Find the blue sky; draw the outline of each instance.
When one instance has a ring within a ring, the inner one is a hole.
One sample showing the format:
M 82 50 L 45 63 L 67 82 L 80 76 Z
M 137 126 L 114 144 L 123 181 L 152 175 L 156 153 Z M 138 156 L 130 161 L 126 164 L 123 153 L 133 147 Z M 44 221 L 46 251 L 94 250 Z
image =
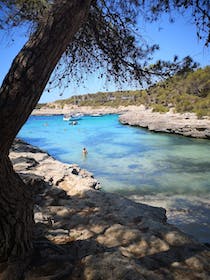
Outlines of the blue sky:
M 195 26 L 187 19 L 180 15 L 175 17 L 175 23 L 171 24 L 168 20 L 168 16 L 165 16 L 157 22 L 150 24 L 143 22 L 141 25 L 141 29 L 145 39 L 151 44 L 158 43 L 161 49 L 154 55 L 154 60 L 160 59 L 171 60 L 175 54 L 182 58 L 189 55 L 203 67 L 210 64 L 210 48 L 204 47 L 204 42 L 197 39 Z M 85 84 L 78 87 L 73 81 L 65 91 L 61 97 L 60 94 L 59 89 L 54 89 L 51 93 L 44 92 L 39 102 L 50 102 L 58 99 L 70 97 L 72 95 L 77 94 L 94 93 L 100 91 L 113 91 L 118 90 L 118 87 L 112 83 L 108 84 L 104 82 L 104 80 L 98 80 L 96 75 L 89 76 Z M 13 59 L 24 44 L 26 38 L 21 30 L 16 30 L 13 37 L 15 42 L 8 40 L 9 36 L 1 31 L 0 32 L 0 83 L 2 82 L 4 77 L 9 69 Z M 124 89 L 130 89 L 132 88 L 129 84 L 125 84 L 121 87 Z

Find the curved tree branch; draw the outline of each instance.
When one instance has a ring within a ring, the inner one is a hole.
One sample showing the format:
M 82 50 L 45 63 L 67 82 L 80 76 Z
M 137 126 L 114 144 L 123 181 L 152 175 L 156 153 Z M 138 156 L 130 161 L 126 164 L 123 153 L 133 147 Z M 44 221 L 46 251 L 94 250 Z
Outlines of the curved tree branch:
M 74 36 L 86 18 L 88 13 L 91 0 L 73 0 L 71 1 L 64 0 L 60 1 L 56 1 L 52 11 L 45 22 L 39 26 L 36 32 L 34 33 L 14 60 L 8 74 L 7 75 L 4 80 L 0 92 L 0 153 L 3 154 L 8 153 L 10 146 L 19 130 L 30 114 L 37 103 L 49 79 L 51 74 L 67 47 L 69 42 L 73 40 Z

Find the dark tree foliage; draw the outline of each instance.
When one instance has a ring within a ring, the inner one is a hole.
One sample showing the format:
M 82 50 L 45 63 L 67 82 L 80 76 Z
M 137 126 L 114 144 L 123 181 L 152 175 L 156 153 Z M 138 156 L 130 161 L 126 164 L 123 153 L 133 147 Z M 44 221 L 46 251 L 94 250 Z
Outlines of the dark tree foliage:
M 159 0 L 155 1 L 133 0 L 127 1 L 93 0 L 91 6 L 86 24 L 82 26 L 75 36 L 74 40 L 67 48 L 55 70 L 48 87 L 48 91 L 53 87 L 57 86 L 66 88 L 72 79 L 78 84 L 84 81 L 85 74 L 97 73 L 99 78 L 105 75 L 107 80 L 114 79 L 115 82 L 121 82 L 137 80 L 141 86 L 145 82 L 149 84 L 154 81 L 154 77 L 166 77 L 175 73 L 180 70 L 184 61 L 178 61 L 176 56 L 173 62 L 163 61 L 159 61 L 151 65 L 152 55 L 159 47 L 158 45 L 149 46 L 142 36 L 137 26 L 137 18 L 141 17 L 148 21 L 155 21 L 164 13 L 170 14 L 170 21 L 173 21 L 173 12 L 176 10 L 184 14 L 188 10 L 188 15 L 197 27 L 197 35 L 200 39 L 205 38 L 207 46 L 210 40 L 209 33 L 210 21 L 209 10 L 210 8 L 209 1 L 201 1 L 193 0 L 189 1 L 179 0 Z M 12 0 L 10 1 L 0 1 L 0 6 L 2 10 L 0 17 L 0 24 L 2 28 L 17 26 L 26 22 L 31 24 L 32 31 L 45 22 L 53 10 L 57 1 L 41 0 Z

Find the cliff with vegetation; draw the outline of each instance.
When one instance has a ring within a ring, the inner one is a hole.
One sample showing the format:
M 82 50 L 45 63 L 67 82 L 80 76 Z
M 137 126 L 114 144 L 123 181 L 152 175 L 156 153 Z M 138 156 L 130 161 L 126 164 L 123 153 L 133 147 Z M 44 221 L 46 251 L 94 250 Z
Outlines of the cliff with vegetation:
M 95 94 L 89 94 L 73 96 L 67 99 L 57 101 L 48 105 L 52 108 L 63 108 L 66 106 L 78 105 L 76 106 L 89 106 L 96 107 L 103 106 L 110 107 L 115 107 L 133 105 L 144 105 L 153 109 L 153 111 L 166 113 L 170 108 L 174 108 L 174 111 L 179 113 L 190 112 L 196 113 L 198 117 L 206 116 L 210 116 L 210 66 L 207 67 L 198 69 L 196 71 L 190 70 L 178 74 L 154 85 L 145 90 L 108 92 L 99 92 Z

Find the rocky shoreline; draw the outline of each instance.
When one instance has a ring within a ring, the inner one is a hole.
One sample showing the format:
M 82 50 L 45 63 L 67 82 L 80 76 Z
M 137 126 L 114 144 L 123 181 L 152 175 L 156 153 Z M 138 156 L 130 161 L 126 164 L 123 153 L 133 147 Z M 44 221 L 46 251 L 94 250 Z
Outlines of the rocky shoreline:
M 119 121 L 123 124 L 127 124 L 133 126 L 138 126 L 149 129 L 151 131 L 168 133 L 177 134 L 189 137 L 198 138 L 210 139 L 210 119 L 208 118 L 198 119 L 195 114 L 191 113 L 180 114 L 178 113 L 174 113 L 171 111 L 163 114 L 161 113 L 154 112 L 150 109 L 146 109 L 140 106 L 137 110 L 130 111 L 120 116 Z
M 146 109 L 144 105 L 138 106 L 126 106 L 128 107 L 121 106 L 117 108 L 107 107 L 102 107 L 94 108 L 85 106 L 81 107 L 73 105 L 75 106 L 64 106 L 64 108 L 55 107 L 57 108 L 46 107 L 41 109 L 37 109 L 33 111 L 32 115 L 60 115 L 80 113 L 87 115 L 95 114 L 99 114 L 103 115 L 108 114 L 120 114 L 119 121 L 123 124 L 127 124 L 133 126 L 138 126 L 149 129 L 151 131 L 168 133 L 177 134 L 189 137 L 199 138 L 210 139 L 210 118 L 206 117 L 199 120 L 196 115 L 192 113 L 183 113 L 185 114 L 174 113 L 172 109 L 166 113 L 161 113 L 153 112 L 152 109 Z
M 25 275 L 25 280 L 37 279 L 51 279 L 94 280 L 108 279 L 112 280 L 169 279 L 210 279 L 210 250 L 179 230 L 174 226 L 167 223 L 166 214 L 164 208 L 154 207 L 132 201 L 116 194 L 106 193 L 99 190 L 100 185 L 91 173 L 81 169 L 76 165 L 68 165 L 57 161 L 49 155 L 37 148 L 16 139 L 11 151 L 10 156 L 15 169 L 31 189 L 34 197 L 35 227 L 34 231 L 35 241 L 35 247 L 38 253 Z
M 37 109 L 33 110 L 32 115 L 69 115 L 79 113 L 86 115 L 99 114 L 99 115 L 112 114 L 120 114 L 124 113 L 128 111 L 132 111 L 136 109 L 136 106 L 130 106 L 124 107 L 126 106 L 120 106 L 116 108 L 114 107 L 103 106 L 94 108 L 89 106 L 78 106 L 74 105 L 70 106 L 66 105 L 62 108 L 58 107 L 50 107 L 50 103 L 47 107 L 44 107 L 40 109 Z

